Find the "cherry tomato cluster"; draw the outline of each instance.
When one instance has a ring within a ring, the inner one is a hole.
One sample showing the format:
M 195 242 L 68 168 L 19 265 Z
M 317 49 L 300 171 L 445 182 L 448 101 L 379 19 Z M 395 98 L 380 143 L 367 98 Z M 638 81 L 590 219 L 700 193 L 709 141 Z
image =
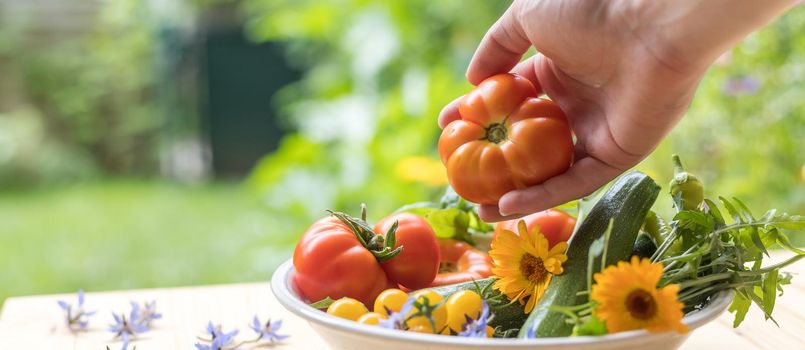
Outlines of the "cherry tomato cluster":
M 399 325 L 389 327 L 414 332 L 430 334 L 455 335 L 461 332 L 469 320 L 476 320 L 481 317 L 483 302 L 481 296 L 474 291 L 464 290 L 454 293 L 445 300 L 441 294 L 429 289 L 425 289 L 414 292 L 410 295 L 399 289 L 387 289 L 378 295 L 373 304 L 373 311 L 369 311 L 360 301 L 350 298 L 342 298 L 332 303 L 327 310 L 327 314 L 369 325 L 380 325 L 382 321 L 387 320 L 391 317 L 398 316 Z M 495 329 L 488 325 L 486 331 L 487 337 L 492 337 Z M 404 311 L 406 302 L 417 306 Z M 398 315 L 403 311 L 406 315 Z

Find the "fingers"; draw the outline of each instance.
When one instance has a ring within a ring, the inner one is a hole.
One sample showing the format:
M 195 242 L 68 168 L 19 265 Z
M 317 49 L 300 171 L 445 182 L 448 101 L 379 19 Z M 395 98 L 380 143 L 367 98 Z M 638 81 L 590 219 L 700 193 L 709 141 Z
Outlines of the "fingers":
M 460 119 L 460 114 L 458 108 L 459 103 L 463 96 L 460 96 L 452 101 L 444 107 L 440 112 L 438 119 L 438 123 L 439 127 L 443 129 L 445 127 L 451 122 Z
M 530 57 L 523 61 L 518 63 L 510 72 L 520 75 L 532 82 L 537 89 L 539 94 L 543 93 L 539 79 L 537 75 L 537 71 L 536 67 L 538 60 L 542 58 L 540 54 L 536 54 Z
M 502 216 L 497 205 L 481 205 L 478 210 L 479 217 L 486 222 L 494 222 L 510 220 L 519 218 L 524 215 L 520 215 Z
M 521 190 L 512 191 L 504 195 L 499 202 L 500 215 L 504 216 L 521 215 L 542 211 L 578 198 L 588 195 L 626 170 L 613 167 L 595 158 L 589 156 L 579 160 L 565 173 L 552 178 L 542 184 Z
M 516 1 L 487 32 L 476 51 L 469 65 L 466 75 L 469 82 L 475 86 L 483 80 L 493 75 L 508 72 L 519 62 L 522 56 L 531 45 L 524 33 L 516 15 Z

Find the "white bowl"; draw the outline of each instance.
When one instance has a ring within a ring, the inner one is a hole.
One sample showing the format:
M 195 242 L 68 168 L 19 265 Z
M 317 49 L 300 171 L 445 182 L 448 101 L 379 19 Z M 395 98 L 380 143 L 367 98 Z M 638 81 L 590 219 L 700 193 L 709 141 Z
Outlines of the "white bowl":
M 291 259 L 282 264 L 272 276 L 271 287 L 275 296 L 284 307 L 301 318 L 306 319 L 333 349 L 355 350 L 362 349 L 405 350 L 411 349 L 454 350 L 474 348 L 495 349 L 576 349 L 650 349 L 654 350 L 677 349 L 691 333 L 681 334 L 674 332 L 652 333 L 642 330 L 631 331 L 596 337 L 573 337 L 526 339 L 487 339 L 423 334 L 389 329 L 361 324 L 332 316 L 310 306 L 300 299 L 292 283 L 294 270 Z M 726 310 L 732 299 L 732 291 L 725 291 L 718 294 L 701 310 L 690 313 L 682 320 L 691 331 L 713 320 Z

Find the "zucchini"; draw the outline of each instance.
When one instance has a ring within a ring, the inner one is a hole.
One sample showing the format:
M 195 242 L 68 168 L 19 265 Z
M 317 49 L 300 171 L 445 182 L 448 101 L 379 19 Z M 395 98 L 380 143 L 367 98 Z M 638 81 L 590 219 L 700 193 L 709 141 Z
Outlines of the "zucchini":
M 649 234 L 645 233 L 638 234 L 638 235 L 632 251 L 632 255 L 637 256 L 641 258 L 650 258 L 658 248 Z
M 524 305 L 516 302 L 510 303 L 508 299 L 497 290 L 492 288 L 492 284 L 496 279 L 491 277 L 478 280 L 436 287 L 432 287 L 428 288 L 443 296 L 446 300 L 451 295 L 462 290 L 472 290 L 481 295 L 483 299 L 487 301 L 491 312 L 494 316 L 488 324 L 496 329 L 496 334 L 501 334 L 505 336 L 516 336 L 518 331 L 528 317 L 524 312 Z
M 564 274 L 553 277 L 551 283 L 519 332 L 519 337 L 526 337 L 529 329 L 534 329 L 536 337 L 564 337 L 572 334 L 573 325 L 566 322 L 564 314 L 550 310 L 550 306 L 575 306 L 587 302 L 589 296 L 578 293 L 587 290 L 587 271 L 588 257 L 591 244 L 606 232 L 610 219 L 614 220 L 612 230 L 607 249 L 607 263 L 611 264 L 630 257 L 638 233 L 646 215 L 656 199 L 660 188 L 650 177 L 636 170 L 620 177 L 607 191 L 590 211 L 568 242 L 567 260 L 564 264 Z M 595 259 L 593 266 L 600 267 L 600 257 Z M 594 268 L 593 273 L 598 272 L 599 268 Z

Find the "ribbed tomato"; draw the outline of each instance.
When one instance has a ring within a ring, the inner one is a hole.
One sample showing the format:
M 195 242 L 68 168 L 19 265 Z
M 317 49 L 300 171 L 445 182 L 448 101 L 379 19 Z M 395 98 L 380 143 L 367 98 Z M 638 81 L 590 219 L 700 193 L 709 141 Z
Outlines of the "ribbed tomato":
M 485 80 L 463 98 L 458 106 L 461 119 L 453 121 L 445 127 L 439 140 L 439 151 L 442 162 L 446 165 L 449 183 L 460 196 L 472 202 L 483 204 L 497 204 L 501 196 L 510 191 L 534 186 L 566 171 L 571 165 L 573 158 L 573 144 L 571 131 L 565 114 L 553 101 L 537 98 L 539 92 L 529 80 L 514 74 L 499 74 Z
M 294 282 L 302 297 L 309 302 L 315 302 L 328 297 L 335 299 L 346 297 L 354 298 L 366 305 L 373 305 L 374 300 L 383 290 L 396 286 L 393 282 L 388 279 L 376 255 L 383 253 L 371 250 L 362 244 L 357 235 L 361 234 L 365 241 L 374 234 L 370 229 L 359 226 L 352 227 L 342 220 L 350 219 L 344 215 L 342 219 L 331 216 L 314 222 L 303 235 L 295 249 L 293 259 L 295 269 Z M 356 233 L 355 228 L 361 231 Z
M 529 232 L 538 226 L 541 233 L 545 236 L 549 243 L 550 248 L 560 242 L 567 242 L 572 234 L 576 224 L 576 219 L 561 210 L 551 209 L 543 211 L 528 215 L 520 219 L 498 222 L 495 226 L 494 237 L 504 230 L 508 230 L 517 233 L 517 225 L 520 220 L 524 220 L 527 228 Z
M 381 264 L 387 275 L 391 280 L 398 283 L 403 287 L 413 290 L 429 286 L 436 276 L 439 268 L 440 258 L 440 252 L 434 231 L 424 218 L 410 213 L 399 213 L 388 216 L 377 223 L 374 228 L 376 233 L 381 234 L 387 233 L 397 221 L 398 225 L 396 231 L 396 244 L 393 248 L 403 247 L 402 251 L 395 257 Z

